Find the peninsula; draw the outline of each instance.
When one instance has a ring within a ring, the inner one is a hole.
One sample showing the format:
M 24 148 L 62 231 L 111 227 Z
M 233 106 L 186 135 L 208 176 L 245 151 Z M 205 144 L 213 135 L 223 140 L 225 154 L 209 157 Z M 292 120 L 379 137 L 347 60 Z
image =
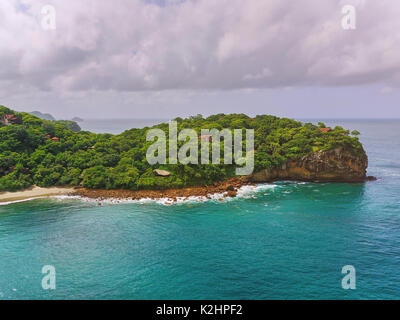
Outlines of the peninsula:
M 149 164 L 146 158 L 146 153 L 152 142 L 146 140 L 146 133 L 151 129 L 159 129 L 168 133 L 169 125 L 165 123 L 140 129 L 133 128 L 118 135 L 92 133 L 85 131 L 79 131 L 68 123 L 43 120 L 29 113 L 17 112 L 5 107 L 0 107 L 0 192 L 6 192 L 22 190 L 35 186 L 43 188 L 56 187 L 68 187 L 67 192 L 90 197 L 137 198 L 141 197 L 160 198 L 164 196 L 177 197 L 195 195 L 205 195 L 215 192 L 221 192 L 234 197 L 239 185 L 280 180 L 355 182 L 360 182 L 370 179 L 366 177 L 368 158 L 357 136 L 357 131 L 350 131 L 341 127 L 327 128 L 322 122 L 317 125 L 268 115 L 260 115 L 252 118 L 244 114 L 219 114 L 204 118 L 200 115 L 190 117 L 186 119 L 175 118 L 179 130 L 193 129 L 200 134 L 202 129 L 254 130 L 254 172 L 245 176 L 236 176 L 234 164 L 185 164 L 179 163 Z M 179 140 L 178 148 L 186 142 Z M 224 150 L 224 141 L 221 141 L 221 150 Z M 199 136 L 202 140 L 211 138 Z

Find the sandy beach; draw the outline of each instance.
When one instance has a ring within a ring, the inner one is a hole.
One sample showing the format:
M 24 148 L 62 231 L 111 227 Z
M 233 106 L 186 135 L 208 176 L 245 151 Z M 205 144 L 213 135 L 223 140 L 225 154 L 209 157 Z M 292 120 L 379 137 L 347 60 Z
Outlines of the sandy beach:
M 209 197 L 213 194 L 220 193 L 232 197 L 236 196 L 237 191 L 241 186 L 251 184 L 251 183 L 240 177 L 235 177 L 224 181 L 216 182 L 209 186 L 197 186 L 178 189 L 156 190 L 109 190 L 93 189 L 66 187 L 53 187 L 49 188 L 33 187 L 25 190 L 14 192 L 8 192 L 0 193 L 0 203 L 11 202 L 60 195 L 68 195 L 79 196 L 98 200 L 109 199 L 132 199 L 137 200 L 147 198 L 153 199 L 166 198 L 172 198 L 175 202 L 177 198 L 181 197 L 200 196 Z
M 13 192 L 8 192 L 0 193 L 0 203 L 5 202 L 15 201 L 29 199 L 45 197 L 59 195 L 67 195 L 74 192 L 74 189 L 72 188 L 57 187 L 47 188 L 34 187 L 29 189 L 21 191 Z

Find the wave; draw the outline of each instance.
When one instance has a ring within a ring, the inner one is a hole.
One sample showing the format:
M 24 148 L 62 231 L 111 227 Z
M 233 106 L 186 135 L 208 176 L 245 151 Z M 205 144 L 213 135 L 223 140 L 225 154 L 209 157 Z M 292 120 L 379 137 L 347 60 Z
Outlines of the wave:
M 240 187 L 237 192 L 237 196 L 235 197 L 242 198 L 247 198 L 252 197 L 253 199 L 255 195 L 260 192 L 268 190 L 272 190 L 279 186 L 276 184 L 260 184 L 258 185 L 249 185 Z
M 36 197 L 23 199 L 10 201 L 2 202 L 0 202 L 0 206 L 8 205 L 13 204 L 24 202 L 35 200 L 47 198 L 48 197 L 42 196 L 44 197 Z
M 133 199 L 120 199 L 114 198 L 98 199 L 79 196 L 53 196 L 52 198 L 60 201 L 69 200 L 77 200 L 90 203 L 95 203 L 99 205 L 127 204 L 143 204 L 154 203 L 162 205 L 173 205 L 187 203 L 196 203 L 210 201 L 223 201 L 230 197 L 226 197 L 227 192 L 219 193 L 207 195 L 209 197 L 201 196 L 177 197 L 176 199 L 170 198 L 142 198 L 137 200 Z
M 60 201 L 67 200 L 77 200 L 85 202 L 94 203 L 101 205 L 123 204 L 127 204 L 131 203 L 136 204 L 143 204 L 154 203 L 162 205 L 176 205 L 190 203 L 217 202 L 224 202 L 231 201 L 234 199 L 241 199 L 255 198 L 255 194 L 268 190 L 272 190 L 279 186 L 275 184 L 262 184 L 253 186 L 249 185 L 243 186 L 238 189 L 236 197 L 231 197 L 227 196 L 227 192 L 211 194 L 204 196 L 195 196 L 171 198 L 143 198 L 138 200 L 132 199 L 119 199 L 115 198 L 99 199 L 90 198 L 78 196 L 69 196 L 65 195 L 51 197 Z
M 58 195 L 43 197 L 30 198 L 0 203 L 0 205 L 6 205 L 46 198 L 59 201 L 74 200 L 100 205 L 129 204 L 146 204 L 153 203 L 166 206 L 190 203 L 219 202 L 224 202 L 231 201 L 235 199 L 246 199 L 257 198 L 257 194 L 264 193 L 267 191 L 272 191 L 278 187 L 282 187 L 282 183 L 275 183 L 273 184 L 269 184 L 247 185 L 240 187 L 237 191 L 236 197 L 227 196 L 227 192 L 211 194 L 204 196 L 195 196 L 171 198 L 142 198 L 137 200 L 128 198 L 124 199 L 113 198 L 99 199 L 70 195 Z M 290 184 L 306 184 L 303 182 L 290 182 Z

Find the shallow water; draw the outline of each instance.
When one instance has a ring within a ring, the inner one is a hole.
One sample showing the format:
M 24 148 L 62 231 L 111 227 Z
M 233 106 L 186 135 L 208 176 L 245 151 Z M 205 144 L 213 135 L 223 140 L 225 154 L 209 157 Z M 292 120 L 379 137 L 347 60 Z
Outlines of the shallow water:
M 400 121 L 333 121 L 346 127 L 359 130 L 370 160 L 369 174 L 377 176 L 380 180 L 363 184 L 305 183 L 282 182 L 243 192 L 239 198 L 223 201 L 189 202 L 168 206 L 152 202 L 98 205 L 94 202 L 86 202 L 73 199 L 45 199 L 0 206 L 0 299 L 84 299 L 279 299 L 396 299 L 400 298 Z M 343 265 L 353 265 L 356 269 L 357 290 L 344 290 L 341 286 Z M 56 290 L 43 290 L 41 286 L 43 265 L 53 265 L 56 269 Z

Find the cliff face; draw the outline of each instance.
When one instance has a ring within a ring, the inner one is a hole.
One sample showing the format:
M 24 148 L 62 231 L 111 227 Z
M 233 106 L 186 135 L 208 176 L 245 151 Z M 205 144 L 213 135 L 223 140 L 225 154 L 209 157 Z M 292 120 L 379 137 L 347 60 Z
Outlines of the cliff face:
M 347 152 L 342 148 L 338 148 L 333 150 L 322 152 L 318 152 L 298 158 L 290 160 L 280 168 L 276 168 L 271 170 L 267 169 L 255 173 L 248 177 L 249 181 L 256 182 L 267 182 L 275 180 L 290 180 L 313 181 L 327 181 L 350 182 L 366 181 L 366 171 L 368 164 L 368 159 L 365 153 L 357 156 L 355 156 Z

